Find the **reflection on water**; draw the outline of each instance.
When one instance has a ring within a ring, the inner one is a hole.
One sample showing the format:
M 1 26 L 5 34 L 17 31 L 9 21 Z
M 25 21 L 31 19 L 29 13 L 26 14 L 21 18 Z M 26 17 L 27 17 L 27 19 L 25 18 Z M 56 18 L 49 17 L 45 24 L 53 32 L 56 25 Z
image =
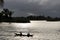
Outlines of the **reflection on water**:
M 12 24 L 6 23 L 0 23 L 0 40 L 60 40 L 60 32 L 57 30 L 60 30 L 60 22 L 53 22 L 39 21 L 31 21 L 31 23 L 10 23 Z M 25 33 L 29 32 L 35 36 L 31 37 L 27 38 L 29 37 L 22 37 L 24 36 L 20 37 L 16 37 L 14 36 L 15 34 L 13 33 L 17 33 L 20 32 L 21 30 L 24 34 Z

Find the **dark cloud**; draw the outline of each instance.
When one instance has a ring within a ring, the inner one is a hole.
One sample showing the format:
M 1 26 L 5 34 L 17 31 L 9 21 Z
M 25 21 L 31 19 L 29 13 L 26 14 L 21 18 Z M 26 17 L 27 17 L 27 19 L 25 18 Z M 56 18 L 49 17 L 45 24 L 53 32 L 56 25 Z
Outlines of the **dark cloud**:
M 12 15 L 15 16 L 22 16 L 35 15 L 42 15 L 55 17 L 60 17 L 60 0 L 5 0 L 5 4 L 4 7 L 7 8 L 8 8 L 15 11 L 16 12 Z

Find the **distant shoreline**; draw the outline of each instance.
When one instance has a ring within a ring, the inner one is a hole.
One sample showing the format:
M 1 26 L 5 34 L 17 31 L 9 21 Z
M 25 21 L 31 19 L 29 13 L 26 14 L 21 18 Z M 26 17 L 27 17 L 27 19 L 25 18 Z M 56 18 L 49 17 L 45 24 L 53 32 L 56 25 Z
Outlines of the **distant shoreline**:
M 54 22 L 52 21 L 56 22 L 54 21 L 60 21 L 60 18 L 56 17 L 54 18 L 49 16 L 45 17 L 44 15 L 36 16 L 31 15 L 26 17 L 12 17 L 12 14 L 15 12 L 8 10 L 10 9 L 2 9 L 4 10 L 0 12 L 0 22 L 10 22 L 23 23 L 30 23 L 30 20 L 38 20 L 36 21 L 41 20 L 50 21 Z
M 29 19 L 26 17 L 11 17 L 13 18 L 8 18 L 0 19 L 0 22 L 4 22 L 15 23 L 30 23 L 30 21 L 42 21 L 53 22 L 59 22 L 60 20 L 59 21 L 57 20 L 47 20 L 43 19 L 45 20 L 41 19 L 42 20 L 38 19 L 39 20 L 35 19 Z

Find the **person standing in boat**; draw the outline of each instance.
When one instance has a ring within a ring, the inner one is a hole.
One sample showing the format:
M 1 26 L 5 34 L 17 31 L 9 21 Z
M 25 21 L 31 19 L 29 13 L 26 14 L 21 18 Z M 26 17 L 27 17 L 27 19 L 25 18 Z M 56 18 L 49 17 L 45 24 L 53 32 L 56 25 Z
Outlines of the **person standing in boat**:
M 22 32 L 20 32 L 20 36 L 22 36 Z
M 30 33 L 28 33 L 27 35 L 29 38 L 30 34 Z

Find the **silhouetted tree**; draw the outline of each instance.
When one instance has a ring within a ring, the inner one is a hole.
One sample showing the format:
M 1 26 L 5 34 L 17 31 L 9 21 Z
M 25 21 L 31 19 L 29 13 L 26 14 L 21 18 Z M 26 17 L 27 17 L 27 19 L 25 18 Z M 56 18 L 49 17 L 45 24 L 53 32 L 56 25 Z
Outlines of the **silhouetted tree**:
M 8 10 L 9 9 L 2 9 L 4 10 L 0 13 L 4 14 L 1 16 L 5 16 L 6 18 L 11 17 L 13 12 Z

